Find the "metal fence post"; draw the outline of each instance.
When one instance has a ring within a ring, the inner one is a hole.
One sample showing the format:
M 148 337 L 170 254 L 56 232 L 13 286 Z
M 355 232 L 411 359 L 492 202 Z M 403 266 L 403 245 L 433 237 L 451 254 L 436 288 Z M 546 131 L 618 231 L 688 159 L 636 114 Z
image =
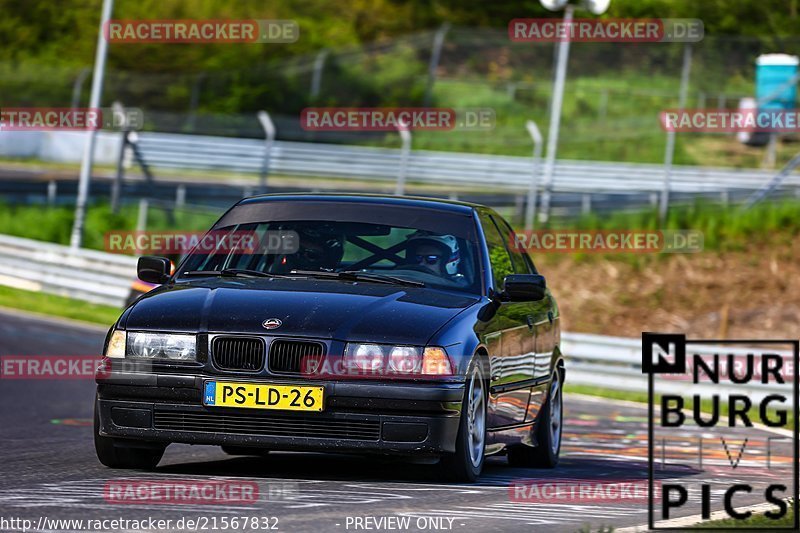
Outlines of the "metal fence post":
M 146 230 L 149 207 L 149 203 L 148 199 L 144 198 L 140 198 L 139 203 L 138 213 L 137 220 L 137 231 L 141 232 Z
M 181 209 L 185 206 L 186 200 L 186 185 L 181 184 L 176 187 L 176 194 L 175 205 L 176 209 Z
M 265 148 L 260 175 L 259 184 L 259 192 L 262 194 L 267 192 L 267 178 L 269 173 L 271 153 L 276 134 L 276 129 L 269 115 L 266 111 L 259 111 L 257 115 L 259 121 L 265 132 Z
M 665 152 L 665 160 L 664 164 L 665 172 L 659 207 L 659 218 L 662 223 L 665 221 L 668 213 L 671 175 L 675 148 L 676 131 L 669 131 L 667 134 L 667 142 Z M 679 94 L 679 109 L 684 110 L 686 103 L 692 59 L 692 48 L 691 43 L 686 43 L 684 49 L 680 91 Z
M 310 97 L 312 100 L 317 98 L 320 94 L 322 77 L 325 62 L 329 53 L 328 49 L 324 49 L 319 52 L 314 61 L 310 93 Z
M 47 202 L 50 207 L 54 206 L 56 202 L 57 190 L 57 182 L 54 180 L 49 180 L 47 188 Z
M 591 212 L 591 204 L 592 202 L 591 197 L 591 193 L 583 193 L 581 203 L 581 211 L 582 215 L 589 215 Z
M 121 189 L 124 178 L 124 165 L 125 153 L 128 146 L 128 138 L 130 131 L 128 122 L 124 107 L 116 100 L 112 105 L 113 114 L 121 117 L 120 122 L 122 130 L 117 162 L 115 178 L 112 184 L 110 203 L 112 212 L 117 213 L 119 208 Z
M 196 77 L 191 90 L 188 116 L 185 128 L 188 131 L 195 131 L 197 108 L 199 107 L 200 93 L 200 88 L 202 83 L 207 76 L 207 72 L 201 72 Z
M 762 163 L 762 167 L 769 169 L 774 169 L 776 164 L 777 156 L 777 145 L 778 137 L 777 133 L 769 133 L 769 142 L 768 140 L 767 148 L 764 153 Z
M 81 97 L 83 85 L 90 72 L 89 68 L 85 66 L 79 73 L 74 82 L 73 87 L 71 107 L 73 110 L 78 108 L 80 104 Z
M 424 107 L 429 107 L 432 101 L 432 94 L 436 78 L 436 72 L 440 63 L 441 52 L 446 35 L 449 30 L 450 24 L 446 22 L 436 31 L 428 71 L 428 79 L 423 103 Z
M 525 214 L 525 230 L 528 231 L 532 230 L 534 226 L 538 188 L 538 178 L 541 156 L 543 139 L 540 130 L 534 121 L 528 120 L 526 123 L 526 127 L 532 139 L 534 145 L 533 149 L 531 178 L 528 192 L 526 209 Z
M 698 109 L 704 109 L 706 105 L 706 94 L 704 91 L 700 91 L 698 95 L 697 105 Z
M 509 82 L 506 87 L 506 91 L 508 99 L 512 101 L 514 101 L 516 96 L 517 87 L 517 83 L 515 82 Z
M 398 124 L 398 132 L 402 140 L 401 157 L 398 173 L 396 186 L 395 195 L 401 196 L 405 194 L 405 184 L 411 148 L 411 134 L 405 122 L 401 121 Z
M 526 196 L 519 194 L 515 194 L 514 199 L 514 204 L 513 219 L 512 217 L 513 224 L 516 224 L 523 220 L 526 207 Z

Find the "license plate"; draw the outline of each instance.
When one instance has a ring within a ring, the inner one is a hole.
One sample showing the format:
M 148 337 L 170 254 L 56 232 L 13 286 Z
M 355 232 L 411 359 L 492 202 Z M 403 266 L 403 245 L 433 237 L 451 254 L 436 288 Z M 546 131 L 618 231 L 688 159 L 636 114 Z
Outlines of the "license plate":
M 220 382 L 209 381 L 205 383 L 205 389 L 203 397 L 203 404 L 207 406 L 234 407 L 263 409 L 306 411 L 323 411 L 323 387 L 314 386 L 275 385 L 258 383 Z

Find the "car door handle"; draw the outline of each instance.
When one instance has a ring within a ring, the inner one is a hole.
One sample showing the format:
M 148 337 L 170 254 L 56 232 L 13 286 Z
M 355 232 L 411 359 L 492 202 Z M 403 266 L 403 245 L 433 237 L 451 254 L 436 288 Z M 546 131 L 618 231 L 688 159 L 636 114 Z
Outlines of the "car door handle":
M 528 315 L 527 317 L 526 315 L 526 322 L 529 329 L 532 330 L 534 326 L 534 324 L 532 316 Z

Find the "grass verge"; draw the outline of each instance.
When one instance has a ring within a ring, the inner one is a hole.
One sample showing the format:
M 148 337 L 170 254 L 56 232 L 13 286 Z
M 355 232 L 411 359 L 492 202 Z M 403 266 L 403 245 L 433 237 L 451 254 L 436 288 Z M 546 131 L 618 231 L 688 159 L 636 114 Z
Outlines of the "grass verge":
M 119 317 L 121 310 L 116 307 L 91 303 L 71 298 L 18 289 L 4 286 L 0 286 L 0 306 L 36 313 L 86 322 L 110 327 Z
M 646 405 L 648 401 L 648 396 L 646 392 L 637 392 L 608 389 L 592 386 L 564 384 L 564 393 L 574 393 L 587 395 L 610 399 L 636 402 Z M 747 412 L 752 421 L 760 422 L 759 407 L 759 403 L 755 403 Z M 700 411 L 705 414 L 709 414 L 713 413 L 712 402 L 707 399 L 702 399 L 700 406 Z M 728 417 L 728 405 L 720 400 L 719 412 L 721 421 Z M 793 414 L 790 410 L 787 414 L 787 421 L 785 429 L 793 429 L 795 419 Z M 685 404 L 683 410 L 693 410 L 693 404 L 692 399 L 685 398 Z M 767 412 L 771 420 L 777 420 L 776 410 L 770 408 Z M 655 398 L 656 405 L 660 405 L 661 395 L 656 395 Z
M 773 519 L 761 514 L 754 515 L 744 520 L 730 519 L 716 520 L 708 523 L 698 524 L 694 527 L 713 529 L 717 529 L 728 528 L 733 529 L 746 528 L 752 531 L 759 530 L 768 531 L 772 528 L 791 528 L 794 524 L 794 514 L 790 504 L 786 515 L 777 519 Z
M 636 392 L 608 389 L 592 386 L 570 384 L 566 383 L 564 386 L 564 393 L 574 393 L 600 397 L 605 398 L 619 400 L 631 401 L 646 404 L 648 399 L 647 393 L 643 392 Z

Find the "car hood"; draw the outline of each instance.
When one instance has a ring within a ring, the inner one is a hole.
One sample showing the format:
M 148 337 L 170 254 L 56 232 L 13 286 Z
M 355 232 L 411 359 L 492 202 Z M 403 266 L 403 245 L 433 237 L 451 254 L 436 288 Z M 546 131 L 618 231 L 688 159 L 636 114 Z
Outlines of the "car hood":
M 130 309 L 121 326 L 129 330 L 152 330 L 168 332 L 228 332 L 391 343 L 424 343 L 449 320 L 468 307 L 478 302 L 479 298 L 431 289 L 372 283 L 309 279 L 282 279 L 211 278 L 161 287 L 144 296 Z M 266 330 L 261 324 L 269 318 L 277 318 L 283 323 L 274 330 Z

